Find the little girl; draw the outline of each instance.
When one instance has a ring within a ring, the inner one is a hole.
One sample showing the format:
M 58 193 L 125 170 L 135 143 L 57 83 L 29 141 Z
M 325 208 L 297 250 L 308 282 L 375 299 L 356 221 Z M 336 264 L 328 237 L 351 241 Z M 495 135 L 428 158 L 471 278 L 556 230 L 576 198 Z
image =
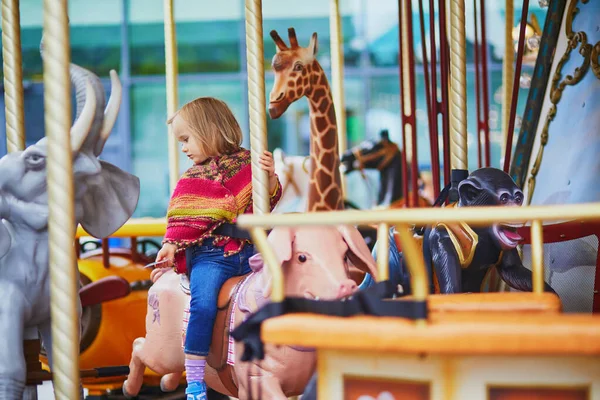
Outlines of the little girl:
M 185 104 L 166 124 L 171 124 L 173 134 L 182 145 L 182 151 L 194 164 L 179 180 L 170 201 L 167 216 L 167 228 L 162 247 L 157 256 L 156 261 L 173 259 L 177 273 L 188 273 L 191 293 L 190 314 L 184 346 L 187 381 L 187 400 L 206 400 L 204 377 L 205 360 L 211 343 L 213 326 L 217 311 L 217 299 L 220 288 L 227 279 L 250 272 L 248 260 L 254 253 L 254 245 L 232 225 L 240 214 L 253 212 L 251 160 L 250 152 L 241 147 L 242 137 L 241 130 L 233 114 L 224 102 L 210 97 L 202 97 Z M 272 154 L 266 151 L 260 157 L 261 169 L 268 171 L 269 179 L 270 207 L 274 208 L 281 195 L 281 187 L 275 173 Z

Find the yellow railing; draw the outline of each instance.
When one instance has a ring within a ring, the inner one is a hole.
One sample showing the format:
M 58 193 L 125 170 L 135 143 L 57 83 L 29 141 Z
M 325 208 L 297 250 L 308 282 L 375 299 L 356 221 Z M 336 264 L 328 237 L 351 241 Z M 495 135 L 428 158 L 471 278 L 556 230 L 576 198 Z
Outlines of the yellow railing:
M 378 259 L 383 260 L 378 263 L 379 279 L 387 278 L 386 257 L 382 257 L 383 244 L 387 250 L 387 224 L 394 224 L 401 238 L 404 257 L 411 276 L 411 285 L 415 300 L 425 300 L 428 293 L 428 282 L 423 257 L 409 230 L 409 224 L 430 225 L 440 221 L 449 222 L 466 222 L 473 226 L 484 226 L 499 222 L 508 223 L 521 223 L 532 222 L 532 263 L 534 292 L 541 293 L 543 289 L 543 242 L 541 221 L 600 220 L 600 202 L 574 205 L 553 206 L 499 207 L 432 208 L 421 208 L 367 211 L 347 211 L 259 215 L 241 215 L 237 221 L 240 227 L 250 229 L 255 244 L 262 254 L 273 278 L 273 289 L 271 297 L 272 301 L 280 301 L 284 299 L 282 274 L 273 251 L 268 244 L 264 229 L 279 226 L 306 226 L 352 224 L 379 224 L 378 241 L 383 242 L 378 249 Z

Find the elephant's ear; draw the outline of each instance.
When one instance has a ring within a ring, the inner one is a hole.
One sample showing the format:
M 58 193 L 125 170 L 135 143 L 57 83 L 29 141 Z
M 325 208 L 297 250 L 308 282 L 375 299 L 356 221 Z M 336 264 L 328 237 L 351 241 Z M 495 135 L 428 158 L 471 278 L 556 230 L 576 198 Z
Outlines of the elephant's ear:
M 11 238 L 10 233 L 6 226 L 5 227 L 4 221 L 0 220 L 0 258 L 4 257 L 8 252 L 10 248 L 12 239 Z
M 94 237 L 103 238 L 111 235 L 129 219 L 135 210 L 139 198 L 140 190 L 139 178 L 122 170 L 108 162 L 100 161 L 102 169 L 99 174 L 88 178 L 87 189 L 82 201 L 83 211 L 83 217 L 80 222 L 83 228 Z

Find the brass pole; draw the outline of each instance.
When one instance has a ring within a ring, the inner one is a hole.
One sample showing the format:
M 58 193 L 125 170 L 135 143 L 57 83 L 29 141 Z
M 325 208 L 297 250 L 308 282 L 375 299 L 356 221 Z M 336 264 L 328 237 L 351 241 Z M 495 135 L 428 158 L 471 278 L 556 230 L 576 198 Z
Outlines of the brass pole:
M 341 17 L 339 5 L 339 0 L 330 0 L 330 37 L 331 59 L 332 94 L 335 109 L 338 139 L 338 146 L 340 157 L 347 149 L 347 139 L 346 116 L 344 93 L 344 72 L 343 43 Z M 342 176 L 342 194 L 345 198 L 346 189 L 345 176 Z
M 450 96 L 451 160 L 452 168 L 457 169 L 468 170 L 467 139 L 467 116 L 466 81 L 466 48 L 465 25 L 465 4 L 464 0 L 451 0 L 451 16 L 450 20 L 451 26 L 450 67 L 451 71 Z
M 412 293 L 415 300 L 420 301 L 425 301 L 428 294 L 428 279 L 423 255 L 414 239 L 410 229 L 407 224 L 399 224 L 395 227 L 400 236 L 404 261 L 409 271 Z
M 532 262 L 532 269 L 533 293 L 544 293 L 544 266 L 543 243 L 543 237 L 542 222 L 539 220 L 533 220 L 531 227 L 531 240 Z
M 178 82 L 177 78 L 178 72 L 178 64 L 176 38 L 174 15 L 174 0 L 164 0 L 164 21 L 165 43 L 165 53 L 167 108 L 167 113 L 170 118 L 177 110 L 178 104 Z M 170 191 L 173 192 L 179 178 L 179 153 L 177 140 L 172 133 L 172 129 L 169 125 L 168 146 L 169 168 L 169 179 Z
M 260 168 L 259 157 L 267 148 L 266 106 L 265 91 L 264 62 L 262 7 L 262 0 L 245 0 L 247 63 L 248 85 L 249 119 L 250 136 L 252 167 L 253 207 L 254 213 L 261 214 L 268 214 L 270 210 L 268 187 L 268 174 Z
M 268 242 L 266 232 L 261 228 L 252 228 L 250 232 L 253 242 L 262 256 L 266 267 L 271 275 L 272 278 L 271 283 L 272 286 L 271 297 L 272 302 L 281 302 L 284 298 L 284 286 L 283 277 L 281 269 L 281 265 L 269 243 Z
M 25 145 L 24 106 L 22 74 L 22 56 L 20 30 L 20 21 L 19 0 L 2 0 L 2 45 L 4 78 L 7 149 L 8 153 L 16 151 L 23 150 Z
M 77 276 L 74 241 L 75 227 L 72 158 L 70 137 L 71 115 L 71 88 L 69 76 L 70 50 L 67 0 L 44 0 L 44 44 L 46 57 L 43 57 L 43 66 L 45 122 L 46 135 L 48 140 L 47 159 L 48 200 L 49 214 L 48 222 L 49 248 L 50 296 L 53 348 L 53 382 L 56 399 L 79 399 L 79 320 L 77 310 Z
M 514 51 L 513 46 L 512 31 L 514 23 L 514 7 L 513 0 L 506 0 L 505 4 L 505 51 L 503 63 L 502 82 L 503 95 L 502 100 L 502 126 L 503 140 L 501 144 L 502 148 L 501 154 L 504 157 L 506 149 L 506 144 L 508 136 L 508 129 L 510 118 L 510 114 L 512 99 L 512 83 L 514 79 Z
M 384 281 L 389 279 L 389 271 L 388 267 L 389 261 L 389 225 L 386 223 L 382 223 L 378 225 L 377 240 L 377 266 L 378 276 L 376 281 Z
M 421 208 L 374 210 L 325 211 L 306 213 L 278 214 L 263 216 L 257 216 L 246 214 L 240 215 L 237 222 L 240 227 L 245 228 L 259 227 L 270 228 L 278 226 L 298 226 L 350 224 L 355 225 L 379 224 L 385 222 L 391 225 L 398 224 L 406 224 L 429 225 L 442 221 L 446 223 L 463 222 L 473 226 L 487 226 L 491 223 L 502 221 L 506 223 L 525 222 L 539 219 L 545 221 L 593 220 L 600 221 L 600 203 L 583 203 L 581 204 L 545 206 L 510 207 L 488 206 L 452 208 Z

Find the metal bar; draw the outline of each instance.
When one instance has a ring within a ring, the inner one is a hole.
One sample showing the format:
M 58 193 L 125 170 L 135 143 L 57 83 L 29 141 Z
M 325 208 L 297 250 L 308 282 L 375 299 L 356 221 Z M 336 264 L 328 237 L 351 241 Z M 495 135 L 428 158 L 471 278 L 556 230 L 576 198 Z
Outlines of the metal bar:
M 600 220 L 600 203 L 585 203 L 585 204 L 541 206 L 507 207 L 492 206 L 449 208 L 430 208 L 336 211 L 270 215 L 261 217 L 245 214 L 240 216 L 237 223 L 242 228 L 260 227 L 267 228 L 278 226 L 308 226 L 346 224 L 378 224 L 386 221 L 390 225 L 400 223 L 430 225 L 440 221 L 449 222 L 464 222 L 474 226 L 485 226 L 502 221 L 506 223 L 513 222 L 523 222 L 535 220 L 550 221 L 575 220 Z
M 70 49 L 67 0 L 44 0 L 44 19 L 43 30 L 45 54 L 52 55 L 43 57 L 44 104 L 45 111 L 44 115 L 47 144 L 48 202 L 49 214 L 48 221 L 51 327 L 53 343 L 53 384 L 56 399 L 75 399 L 80 397 L 79 371 L 79 320 L 77 310 L 78 295 L 75 250 L 73 244 L 75 229 L 74 188 L 70 137 L 71 117 L 71 87 L 69 75 Z
M 543 237 L 542 222 L 539 220 L 533 220 L 531 227 L 531 247 L 533 292 L 536 293 L 544 293 L 544 266 L 543 243 Z
M 489 83 L 488 66 L 487 43 L 485 9 L 485 0 L 481 0 L 480 7 L 481 37 L 481 47 L 482 77 L 481 83 L 483 87 L 483 126 L 485 138 L 485 166 L 487 167 L 491 166 L 491 157 L 490 153 L 491 149 L 489 123 Z
M 481 131 L 481 104 L 480 81 L 480 56 L 478 46 L 478 29 L 477 0 L 473 0 L 474 28 L 474 41 L 473 45 L 474 51 L 475 77 L 475 88 L 476 110 L 476 123 L 477 141 L 476 139 L 477 146 L 478 168 L 482 168 L 482 154 Z
M 177 110 L 178 104 L 178 87 L 177 76 L 178 72 L 177 47 L 174 14 L 174 0 L 164 0 L 164 20 L 165 42 L 165 63 L 166 69 L 165 73 L 166 79 L 167 111 L 169 117 L 173 115 Z M 169 174 L 170 192 L 173 193 L 179 177 L 179 152 L 177 140 L 172 133 L 172 127 L 169 126 L 168 144 L 169 164 Z
M 520 77 L 524 47 L 525 33 L 527 21 L 528 8 L 529 0 L 524 0 L 523 5 L 520 26 L 520 32 L 519 37 L 516 63 L 512 89 L 512 100 L 510 110 L 509 121 L 504 159 L 504 171 L 508 173 L 510 165 L 512 151 L 513 133 L 515 123 L 516 111 L 518 100 L 518 92 L 520 85 Z
M 284 286 L 283 277 L 281 269 L 281 265 L 269 243 L 265 231 L 261 228 L 252 228 L 250 232 L 253 242 L 262 256 L 265 265 L 271 276 L 271 283 L 272 287 L 270 299 L 274 302 L 281 302 L 284 298 Z M 252 216 L 267 217 L 270 216 L 266 214 L 261 216 L 255 214 Z
M 416 101 L 415 78 L 414 44 L 412 20 L 412 0 L 404 0 L 405 8 L 405 22 L 407 31 L 406 38 L 407 63 L 409 76 L 408 85 L 408 94 L 410 97 L 410 115 L 409 119 L 411 127 L 411 180 L 412 192 L 411 207 L 417 207 L 419 203 L 418 182 L 417 128 L 416 119 Z
M 435 94 L 435 88 L 430 84 L 428 58 L 426 44 L 425 27 L 423 5 L 423 0 L 418 0 L 419 10 L 419 17 L 421 40 L 421 46 L 423 61 L 423 73 L 424 77 L 428 122 L 430 146 L 430 156 L 432 169 L 434 192 L 434 196 L 436 199 L 440 191 L 439 184 L 439 152 L 438 148 L 436 124 L 434 121 L 437 119 L 437 115 L 434 110 L 433 97 Z M 433 13 L 433 9 L 430 9 L 430 14 Z M 430 27 L 430 32 L 434 31 Z M 430 36 L 435 36 L 432 32 Z
M 266 104 L 265 91 L 264 57 L 263 40 L 262 0 L 246 0 L 245 5 L 246 27 L 246 48 L 248 80 L 248 99 L 250 123 L 249 122 L 251 147 L 252 169 L 252 175 L 253 207 L 254 213 L 265 214 L 270 213 L 270 208 L 268 188 L 268 177 L 267 172 L 261 169 L 259 163 L 259 157 L 267 148 Z
M 378 225 L 377 238 L 377 265 L 378 277 L 375 279 L 378 281 L 384 281 L 389 279 L 389 272 L 388 268 L 389 260 L 389 225 L 386 223 L 382 223 Z
M 346 117 L 344 95 L 344 73 L 343 42 L 341 18 L 339 4 L 339 0 L 330 0 L 330 34 L 332 93 L 335 110 L 337 126 L 339 155 L 343 154 L 347 148 Z
M 405 110 L 405 104 L 406 100 L 404 94 L 404 88 L 405 84 L 404 79 L 404 49 L 406 40 L 403 31 L 404 27 L 403 18 L 404 13 L 402 9 L 403 0 L 398 0 L 398 18 L 399 28 L 398 32 L 399 48 L 398 59 L 400 98 L 400 111 L 402 127 L 402 178 L 403 197 L 405 201 L 405 206 L 410 207 L 408 179 L 408 173 L 407 156 L 406 152 L 407 148 L 406 131 L 407 120 Z
M 435 150 L 432 154 L 431 166 L 432 172 L 432 177 L 434 188 L 434 197 L 437 198 L 440 192 L 440 183 L 439 146 L 438 140 L 439 136 L 439 130 L 438 117 L 440 109 L 437 92 L 437 49 L 435 37 L 435 23 L 434 0 L 429 0 L 430 47 L 431 53 L 431 84 L 430 88 L 431 92 L 431 105 L 432 115 L 431 122 L 435 136 Z
M 444 156 L 444 185 L 450 184 L 450 139 L 449 116 L 449 103 L 448 99 L 449 95 L 449 54 L 446 23 L 446 5 L 445 0 L 439 0 L 439 20 L 440 42 L 440 51 L 441 91 L 442 101 L 440 105 L 442 112 L 442 128 Z
M 413 300 L 421 301 L 425 300 L 428 294 L 428 278 L 425 266 L 423 255 L 418 246 L 407 224 L 398 224 L 396 228 L 401 240 L 402 250 L 406 265 L 409 271 Z
M 2 46 L 4 81 L 7 153 L 23 150 L 26 142 L 24 118 L 24 100 L 22 70 L 22 59 L 19 0 L 2 0 Z
M 450 53 L 451 83 L 450 87 L 451 95 L 450 103 L 451 145 L 450 152 L 452 169 L 468 170 L 467 137 L 467 116 L 466 81 L 466 48 L 465 25 L 465 0 L 451 0 L 451 49 Z
M 512 30 L 514 23 L 514 0 L 505 0 L 505 50 L 503 62 L 502 89 L 503 89 L 502 108 L 502 130 L 503 136 L 502 147 L 502 155 L 506 152 L 505 146 L 507 141 L 510 110 L 510 105 L 512 101 L 512 94 L 509 82 L 513 81 L 514 68 L 513 64 L 514 60 L 514 55 L 512 34 Z
M 129 16 L 130 0 L 122 0 L 122 11 L 123 19 L 121 23 L 121 71 L 120 76 L 123 88 L 122 93 L 122 98 L 119 117 L 117 122 L 119 131 L 120 145 L 117 150 L 123 154 L 121 161 L 125 170 L 133 173 L 132 164 L 132 159 L 131 142 L 132 138 L 131 131 L 131 103 L 130 99 L 131 91 L 131 65 L 129 35 Z

